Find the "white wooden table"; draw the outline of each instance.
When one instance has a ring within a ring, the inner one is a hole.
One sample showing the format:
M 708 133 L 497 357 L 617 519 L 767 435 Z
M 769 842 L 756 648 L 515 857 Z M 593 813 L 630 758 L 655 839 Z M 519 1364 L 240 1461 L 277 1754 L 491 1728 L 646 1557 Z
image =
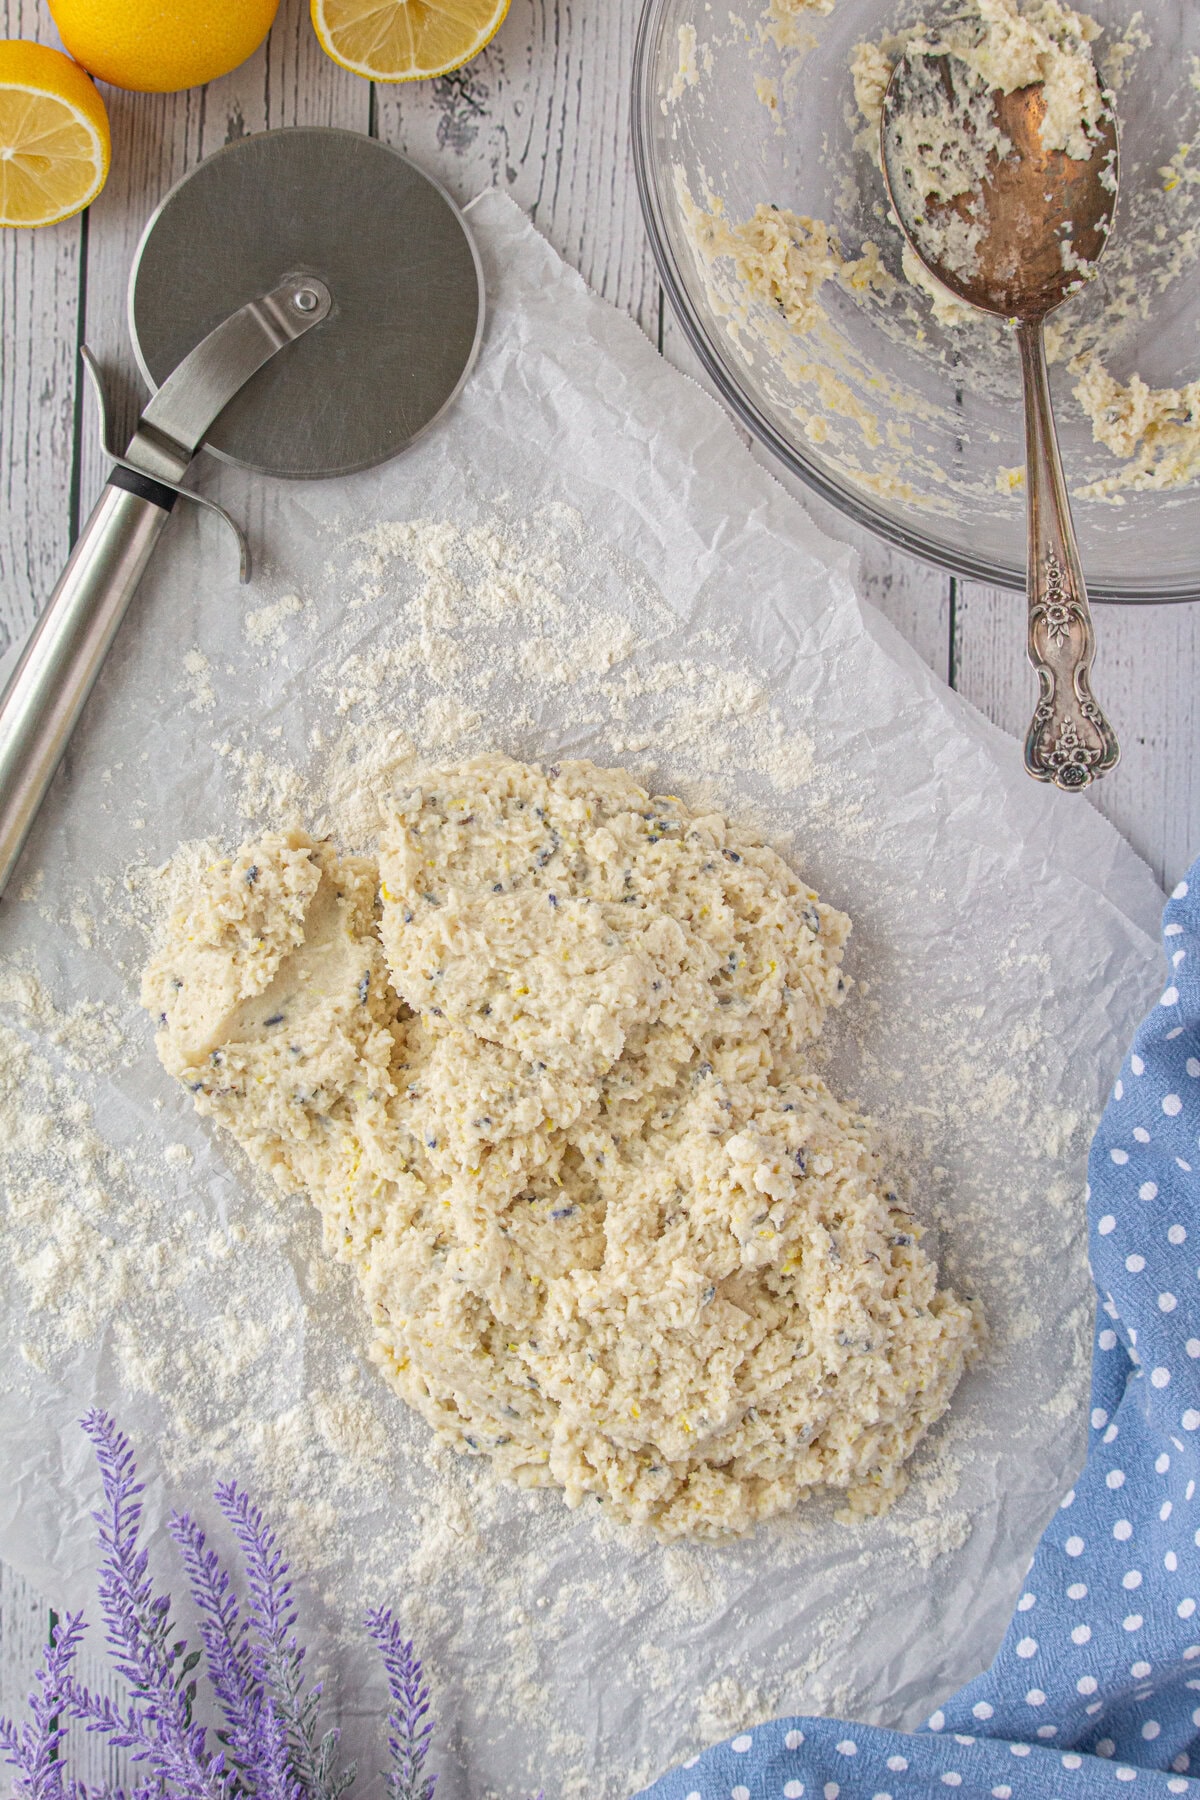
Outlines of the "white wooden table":
M 163 96 L 106 91 L 113 131 L 112 171 L 106 189 L 86 217 L 34 233 L 0 232 L 0 650 L 28 630 L 105 476 L 90 399 L 85 400 L 77 352 L 85 338 L 118 383 L 130 428 L 136 385 L 123 322 L 128 264 L 145 219 L 165 190 L 208 152 L 243 134 L 295 123 L 334 124 L 372 132 L 409 153 L 463 201 L 488 185 L 507 188 L 556 247 L 606 299 L 632 316 L 669 359 L 696 376 L 696 361 L 666 307 L 640 217 L 630 153 L 628 96 L 638 0 L 516 0 L 495 42 L 467 69 L 438 82 L 378 90 L 334 66 L 319 49 L 308 20 L 308 0 L 285 0 L 265 48 L 239 70 L 204 89 Z M 1200 664 L 1200 619 L 1194 606 L 1099 609 L 1102 657 L 1095 685 L 1123 741 L 1123 763 L 1088 798 L 1063 804 L 1097 804 L 1170 886 L 1200 847 L 1200 714 L 1192 673 Z M 861 550 L 863 590 L 937 672 L 1016 739 L 1028 723 L 1034 679 L 1023 660 L 1019 598 L 936 572 L 876 542 L 815 500 L 811 508 L 827 530 Z M 0 1569 L 0 1712 L 19 1705 L 46 1629 L 46 1609 L 12 1572 Z M 58 42 L 42 0 L 0 0 L 5 36 Z

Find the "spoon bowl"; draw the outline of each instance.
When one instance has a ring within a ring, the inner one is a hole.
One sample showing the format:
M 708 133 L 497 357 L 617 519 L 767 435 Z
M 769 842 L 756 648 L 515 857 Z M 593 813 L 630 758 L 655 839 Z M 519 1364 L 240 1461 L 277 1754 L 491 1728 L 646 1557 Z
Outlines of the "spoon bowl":
M 1118 741 L 1091 693 L 1090 674 L 1096 644 L 1053 420 L 1043 333 L 1044 318 L 1090 278 L 1109 238 L 1119 186 L 1116 118 L 1108 101 L 1090 129 L 1091 154 L 1084 160 L 1042 146 L 1041 129 L 1046 109 L 1042 84 L 988 96 L 988 109 L 954 57 L 914 51 L 898 61 L 886 90 L 881 119 L 881 160 L 888 193 L 905 238 L 928 273 L 960 300 L 1014 323 L 1021 357 L 1026 429 L 1028 656 L 1039 678 L 1039 697 L 1025 743 L 1025 767 L 1034 778 L 1079 791 L 1117 765 Z

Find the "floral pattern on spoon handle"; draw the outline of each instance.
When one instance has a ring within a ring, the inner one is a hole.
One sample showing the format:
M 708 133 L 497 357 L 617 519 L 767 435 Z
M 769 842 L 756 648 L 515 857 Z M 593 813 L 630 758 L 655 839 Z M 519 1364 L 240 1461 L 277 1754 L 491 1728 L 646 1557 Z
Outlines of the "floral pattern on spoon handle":
M 1090 673 L 1095 651 L 1095 636 L 1074 533 L 1053 420 L 1041 320 L 1022 321 L 1017 327 L 1025 394 L 1028 505 L 1028 656 L 1039 678 L 1040 693 L 1025 743 L 1024 765 L 1031 776 L 1069 791 L 1083 789 L 1115 766 L 1121 756 L 1116 736 L 1091 692 Z

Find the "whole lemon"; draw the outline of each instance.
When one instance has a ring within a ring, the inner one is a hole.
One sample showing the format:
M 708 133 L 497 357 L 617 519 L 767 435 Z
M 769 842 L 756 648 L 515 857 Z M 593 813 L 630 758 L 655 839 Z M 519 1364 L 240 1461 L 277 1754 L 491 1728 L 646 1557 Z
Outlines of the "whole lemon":
M 256 50 L 270 29 L 280 0 L 49 0 L 49 8 L 67 51 L 95 77 L 127 90 L 163 92 L 201 85 L 236 68 Z

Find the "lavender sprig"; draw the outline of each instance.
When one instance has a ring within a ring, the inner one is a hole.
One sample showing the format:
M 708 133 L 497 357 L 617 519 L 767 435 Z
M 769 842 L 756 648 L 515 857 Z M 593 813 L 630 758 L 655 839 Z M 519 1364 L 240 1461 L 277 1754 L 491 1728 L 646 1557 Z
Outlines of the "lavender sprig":
M 300 1800 L 301 1789 L 289 1770 L 286 1737 L 256 1673 L 246 1622 L 242 1621 L 233 1585 L 216 1552 L 207 1548 L 204 1532 L 188 1514 L 173 1514 L 167 1526 L 180 1554 L 200 1618 L 207 1674 L 221 1710 L 223 1729 L 217 1734 L 226 1747 L 245 1788 L 259 1800 Z
M 250 1597 L 244 1615 L 229 1575 L 190 1514 L 173 1514 L 167 1527 L 180 1555 L 200 1618 L 204 1660 L 221 1722 L 215 1734 L 222 1748 L 209 1752 L 205 1728 L 192 1718 L 198 1683 L 191 1676 L 203 1653 L 173 1638 L 170 1596 L 156 1594 L 148 1572 L 148 1553 L 138 1545 L 143 1493 L 129 1441 L 106 1413 L 93 1411 L 81 1422 L 96 1451 L 105 1501 L 96 1518 L 101 1554 L 98 1588 L 110 1657 L 131 1693 L 127 1703 L 88 1691 L 70 1671 L 85 1624 L 79 1615 L 55 1624 L 22 1727 L 0 1719 L 0 1756 L 15 1769 L 14 1800 L 338 1800 L 355 1778 L 355 1768 L 337 1769 L 338 1730 L 318 1734 L 320 1682 L 306 1688 L 289 1568 L 259 1508 L 232 1482 L 218 1487 L 215 1495 L 245 1558 Z M 390 1800 L 433 1800 L 435 1777 L 425 1769 L 433 1729 L 422 1665 L 389 1610 L 370 1613 L 366 1627 L 384 1659 L 391 1703 L 387 1721 L 391 1769 L 383 1775 Z M 68 1777 L 61 1749 L 72 1717 L 149 1768 L 133 1790 L 91 1788 Z
M 298 1618 L 287 1568 L 273 1531 L 266 1525 L 261 1510 L 231 1481 L 216 1488 L 216 1500 L 234 1532 L 245 1562 L 249 1591 L 249 1617 L 254 1633 L 251 1666 L 282 1732 L 290 1772 L 305 1794 L 316 1800 L 337 1800 L 355 1779 L 355 1764 L 338 1771 L 335 1758 L 341 1732 L 334 1727 L 318 1740 L 318 1716 L 322 1683 L 305 1690 L 303 1669 L 306 1653 L 293 1630 Z
M 17 1771 L 12 1792 L 22 1800 L 68 1800 L 70 1790 L 58 1752 L 66 1734 L 64 1692 L 69 1670 L 85 1628 L 82 1616 L 77 1614 L 53 1623 L 44 1659 L 35 1676 L 35 1688 L 29 1698 L 29 1717 L 19 1730 L 9 1718 L 0 1719 L 0 1747 L 8 1764 Z
M 406 1640 L 391 1611 L 380 1608 L 367 1615 L 367 1631 L 381 1653 L 387 1676 L 391 1704 L 387 1721 L 389 1750 L 393 1766 L 383 1777 L 392 1800 L 432 1800 L 436 1777 L 424 1771 L 434 1723 L 429 1715 L 430 1692 L 411 1640 Z
M 92 1409 L 81 1422 L 96 1452 L 104 1492 L 105 1508 L 94 1513 L 102 1556 L 97 1588 L 114 1666 L 130 1688 L 132 1701 L 125 1709 L 65 1678 L 63 1695 L 69 1710 L 91 1730 L 104 1732 L 117 1747 L 129 1749 L 135 1762 L 148 1762 L 159 1783 L 170 1783 L 182 1800 L 226 1800 L 234 1779 L 222 1752 L 207 1754 L 205 1729 L 191 1720 L 197 1684 L 190 1678 L 201 1652 L 189 1652 L 185 1640 L 171 1641 L 170 1596 L 155 1594 L 148 1573 L 148 1553 L 137 1545 L 143 1491 L 129 1441 L 106 1413 Z

